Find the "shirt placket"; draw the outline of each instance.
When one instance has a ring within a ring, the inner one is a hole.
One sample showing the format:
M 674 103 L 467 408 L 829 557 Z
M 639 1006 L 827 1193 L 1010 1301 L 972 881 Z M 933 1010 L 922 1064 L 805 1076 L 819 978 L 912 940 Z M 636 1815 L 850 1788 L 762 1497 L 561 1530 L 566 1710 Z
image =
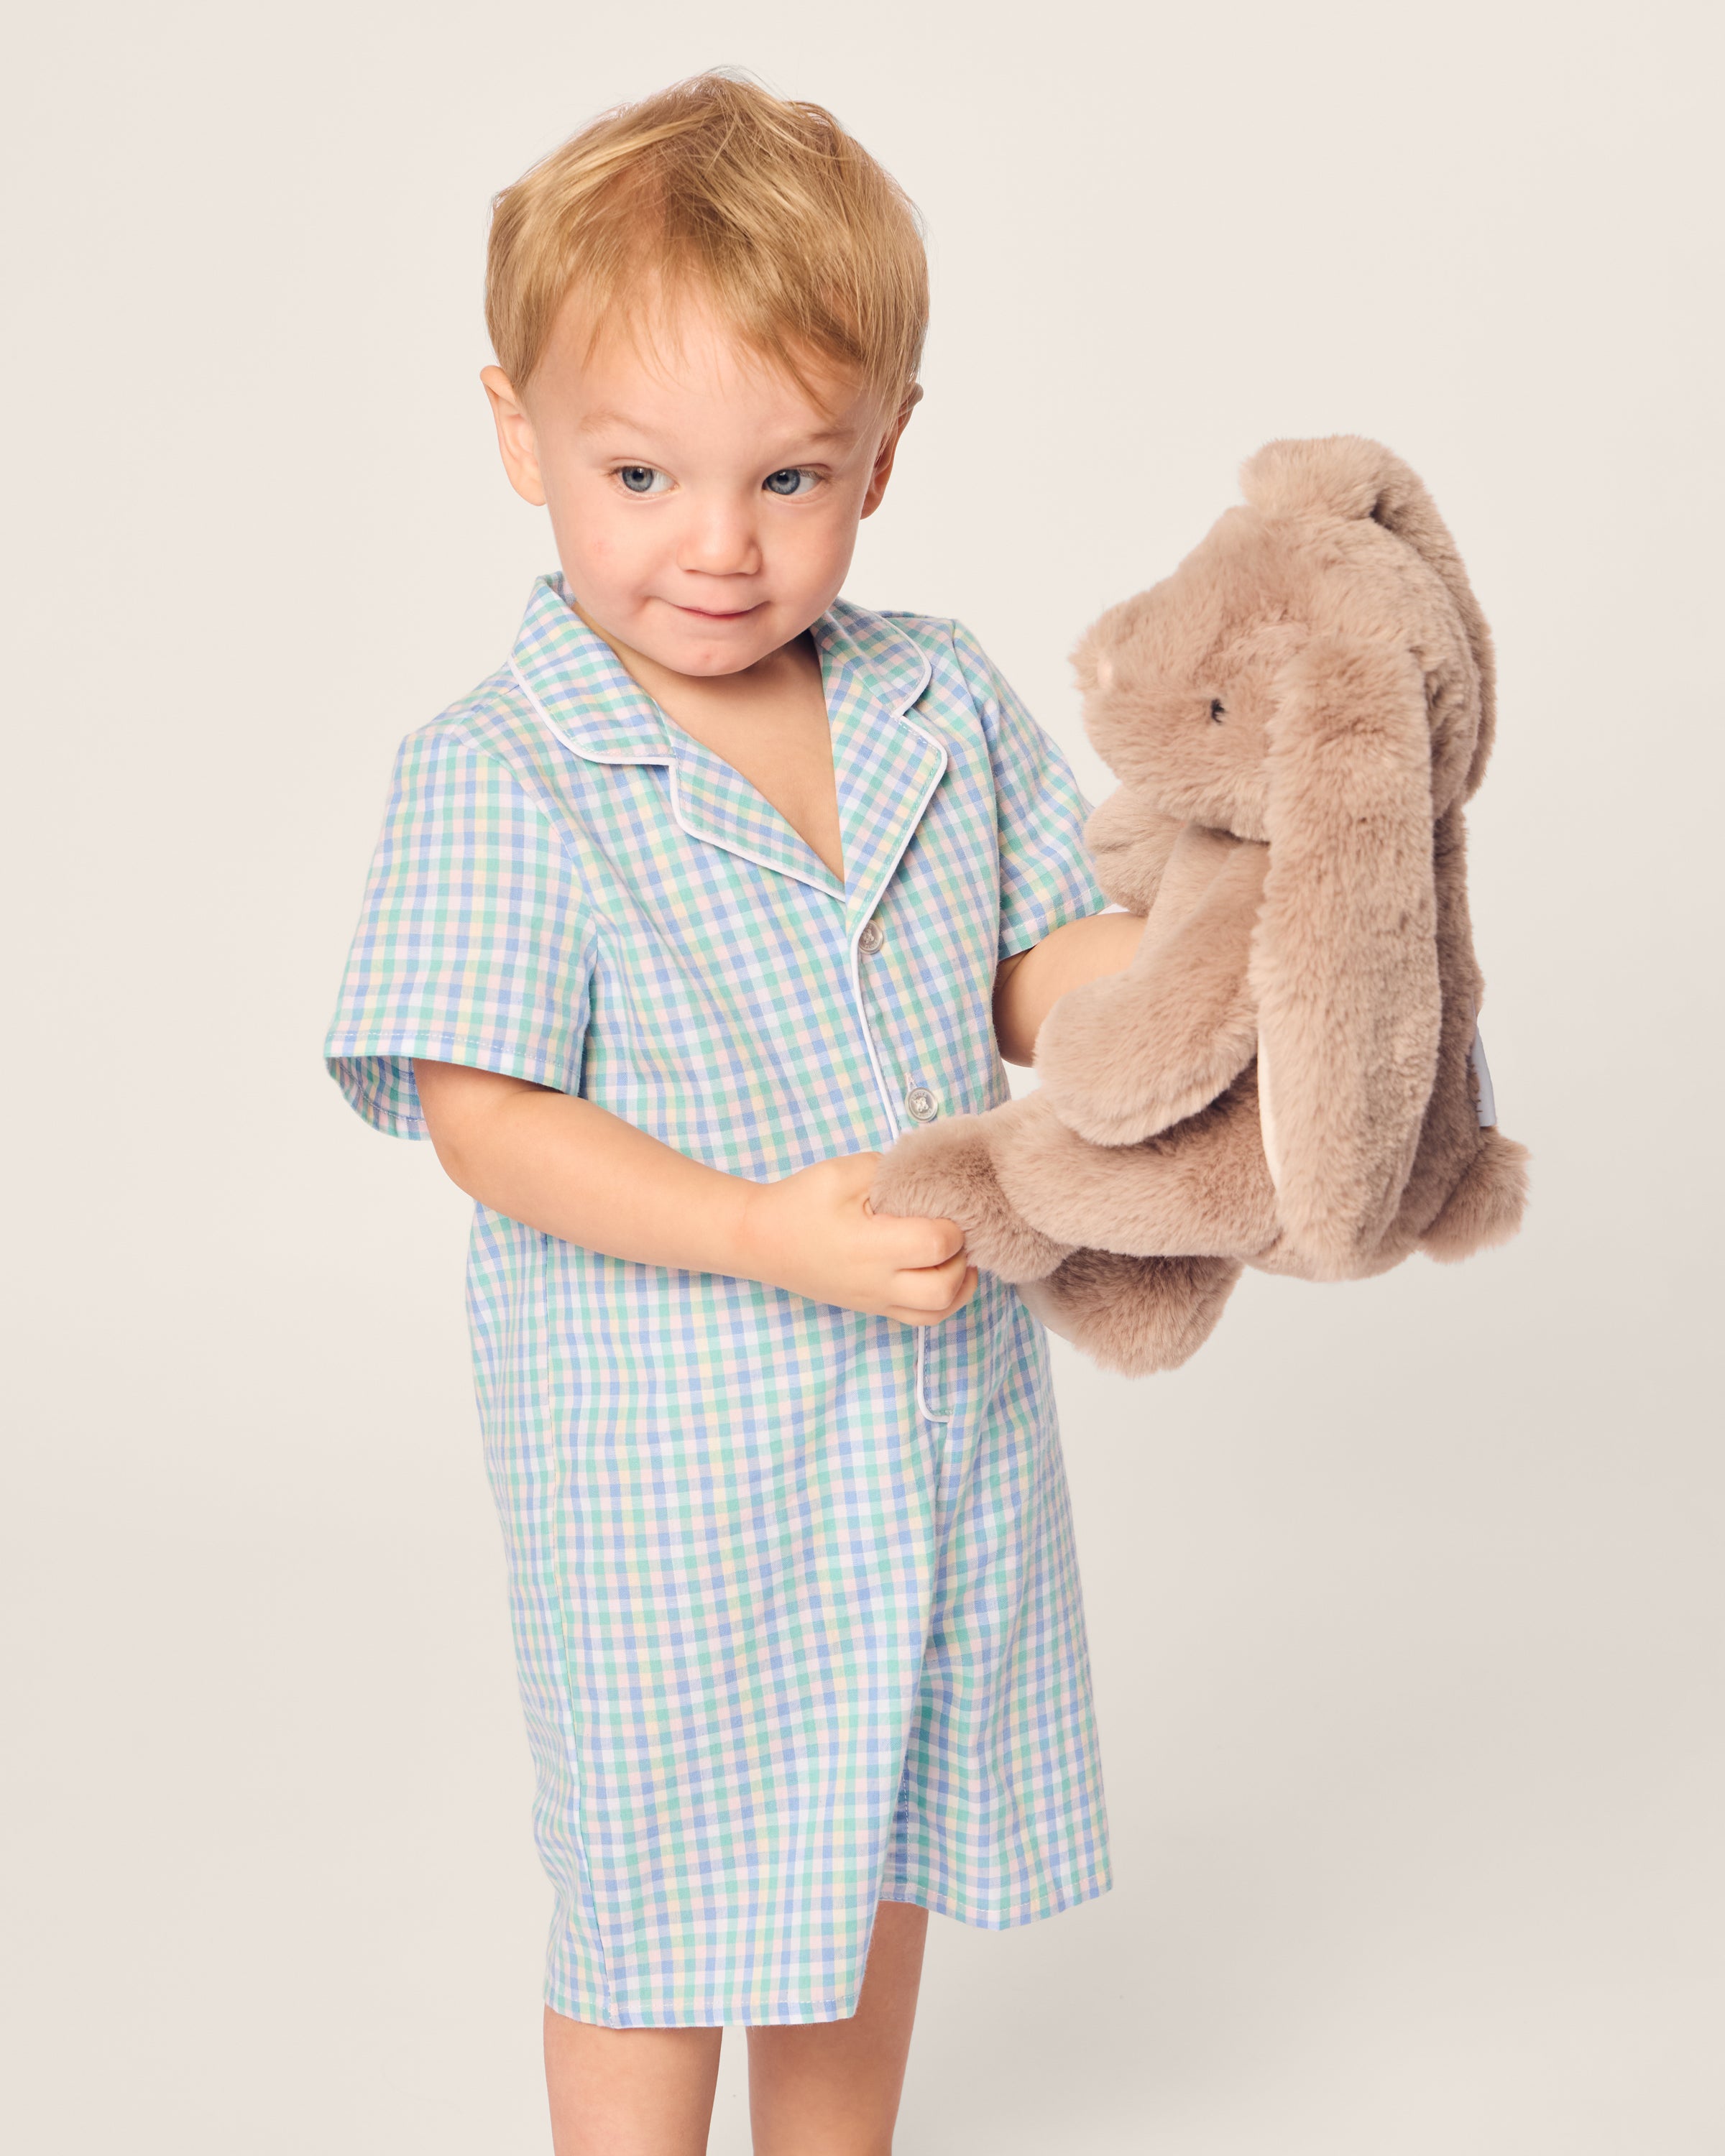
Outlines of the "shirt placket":
M 907 1067 L 888 1040 L 882 1052 L 886 1028 L 875 1021 L 879 1002 L 869 992 L 869 975 L 876 966 L 887 963 L 888 934 L 878 912 L 864 921 L 853 937 L 851 949 L 851 988 L 875 1081 L 894 1138 L 906 1129 L 934 1122 L 941 1112 L 941 1101 L 925 1075 Z M 918 1417 L 932 1424 L 945 1426 L 952 1419 L 945 1396 L 946 1363 L 934 1327 L 916 1327 L 916 1392 Z

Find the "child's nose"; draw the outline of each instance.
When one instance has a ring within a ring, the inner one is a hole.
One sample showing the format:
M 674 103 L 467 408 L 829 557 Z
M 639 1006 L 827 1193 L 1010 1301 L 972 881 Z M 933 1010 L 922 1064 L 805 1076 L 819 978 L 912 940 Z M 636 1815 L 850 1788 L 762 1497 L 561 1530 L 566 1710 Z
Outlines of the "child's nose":
M 715 501 L 697 506 L 685 527 L 678 555 L 679 567 L 693 572 L 722 575 L 752 574 L 761 564 L 753 517 L 741 504 Z

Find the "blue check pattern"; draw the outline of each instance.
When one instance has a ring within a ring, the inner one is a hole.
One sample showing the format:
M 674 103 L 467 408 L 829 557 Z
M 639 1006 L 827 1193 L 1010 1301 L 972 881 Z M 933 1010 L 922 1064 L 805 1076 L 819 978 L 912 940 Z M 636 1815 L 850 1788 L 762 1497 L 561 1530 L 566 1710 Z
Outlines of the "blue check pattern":
M 990 1277 L 967 1310 L 931 1333 L 742 1281 L 624 1263 L 557 1241 L 480 1206 L 472 1229 L 467 1299 L 482 1430 L 507 1551 L 516 1659 L 536 1775 L 536 1836 L 556 1892 L 545 1995 L 565 2015 L 615 2027 L 814 2022 L 854 2011 L 877 1901 L 906 1900 L 985 1927 L 1028 1922 L 1105 1890 L 1108 1859 L 1078 1577 L 1043 1334 L 1014 1294 Z M 955 624 L 836 604 L 814 629 L 827 691 L 846 873 L 841 882 L 737 772 L 669 721 L 573 613 L 559 578 L 537 583 L 509 665 L 403 745 L 326 1055 L 348 1100 L 380 1131 L 423 1137 L 413 1057 L 502 1070 L 598 1102 L 689 1156 L 758 1180 L 893 1140 L 919 1087 L 947 1114 L 983 1111 L 1007 1096 L 989 1018 L 997 962 L 1104 905 L 1081 844 L 1085 805 L 1061 755 Z

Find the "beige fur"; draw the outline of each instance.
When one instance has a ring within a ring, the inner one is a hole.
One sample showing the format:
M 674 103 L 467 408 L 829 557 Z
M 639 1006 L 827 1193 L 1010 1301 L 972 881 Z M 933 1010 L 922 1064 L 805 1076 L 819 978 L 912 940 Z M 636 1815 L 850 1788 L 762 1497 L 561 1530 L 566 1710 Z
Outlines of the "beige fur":
M 1014 1281 L 1039 1314 L 1111 1368 L 1135 1372 L 1174 1367 L 1209 1337 L 1243 1264 L 1319 1281 L 1367 1277 L 1420 1249 L 1455 1260 L 1514 1234 L 1525 1199 L 1524 1149 L 1480 1124 L 1469 1054 L 1481 990 L 1467 911 L 1462 803 L 1480 783 L 1494 732 L 1495 677 L 1490 636 L 1448 531 L 1413 472 L 1376 443 L 1340 437 L 1271 444 L 1244 468 L 1245 497 L 1163 583 L 1103 615 L 1074 654 L 1091 739 L 1122 783 L 1092 817 L 1088 836 L 1102 888 L 1147 924 L 1132 964 L 1061 999 L 1038 1041 L 1039 1091 L 991 1112 L 907 1134 L 883 1162 L 873 1196 L 877 1209 L 954 1218 L 978 1263 Z

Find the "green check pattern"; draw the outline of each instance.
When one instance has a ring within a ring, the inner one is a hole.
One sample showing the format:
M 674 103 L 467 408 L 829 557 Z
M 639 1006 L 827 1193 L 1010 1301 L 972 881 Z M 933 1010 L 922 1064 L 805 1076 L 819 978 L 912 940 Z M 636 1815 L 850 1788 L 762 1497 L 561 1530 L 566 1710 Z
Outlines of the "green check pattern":
M 990 1277 L 964 1312 L 923 1333 L 743 1281 L 628 1264 L 567 1245 L 480 1207 L 471 1232 L 468 1303 L 480 1419 L 508 1558 L 516 1651 L 536 1776 L 536 1837 L 556 1893 L 545 1995 L 565 2015 L 616 2027 L 824 2021 L 854 2011 L 876 1902 L 903 1899 L 986 1927 L 1028 1922 L 1106 1889 L 1106 1829 L 1072 1532 L 1043 1334 L 1014 1293 Z M 1060 754 L 956 624 L 837 604 L 814 628 L 826 686 L 847 877 L 841 884 L 739 773 L 667 721 L 573 613 L 560 578 L 537 583 L 508 665 L 403 743 L 326 1055 L 348 1100 L 380 1131 L 422 1137 L 414 1056 L 488 1067 L 594 1101 L 693 1158 L 758 1180 L 894 1139 L 920 1086 L 948 1114 L 984 1110 L 1007 1096 L 989 1015 L 998 960 L 1102 907 L 1080 837 L 1086 806 Z

